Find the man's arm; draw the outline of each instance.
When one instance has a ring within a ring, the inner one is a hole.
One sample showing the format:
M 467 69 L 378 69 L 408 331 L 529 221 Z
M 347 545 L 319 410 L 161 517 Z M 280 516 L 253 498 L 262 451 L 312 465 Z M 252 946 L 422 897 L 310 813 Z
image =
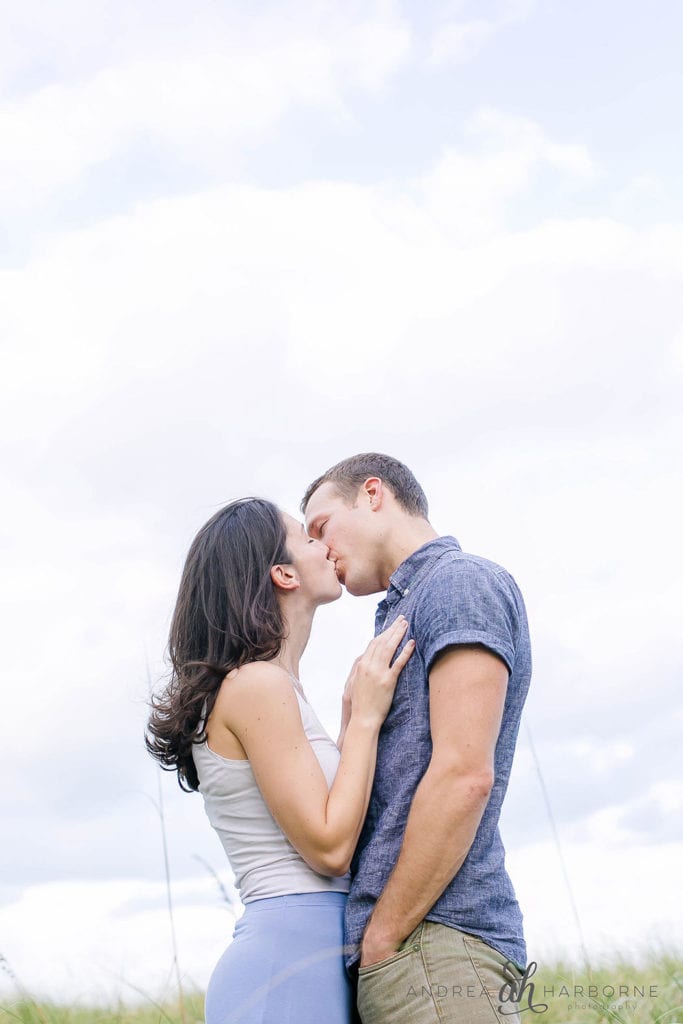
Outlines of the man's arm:
M 489 650 L 480 646 L 459 645 L 446 648 L 437 658 L 429 674 L 430 722 L 433 750 L 429 766 L 417 788 L 410 809 L 402 847 L 396 864 L 368 922 L 361 946 L 361 965 L 365 966 L 390 956 L 425 916 L 459 870 L 471 847 L 490 795 L 494 780 L 494 752 L 501 724 L 509 673 L 506 664 Z

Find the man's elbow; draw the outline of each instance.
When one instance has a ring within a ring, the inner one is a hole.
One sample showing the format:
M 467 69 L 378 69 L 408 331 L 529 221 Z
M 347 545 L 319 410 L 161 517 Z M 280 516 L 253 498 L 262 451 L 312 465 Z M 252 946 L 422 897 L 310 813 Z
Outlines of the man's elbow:
M 471 773 L 466 776 L 468 784 L 474 798 L 486 803 L 488 802 L 495 782 L 495 776 L 493 770 L 489 769 L 482 769 L 475 773 Z
M 495 775 L 492 765 L 466 765 L 456 761 L 448 760 L 433 760 L 429 769 L 436 783 L 443 785 L 452 794 L 457 802 L 465 801 L 474 805 L 487 803 L 492 792 L 495 780 Z

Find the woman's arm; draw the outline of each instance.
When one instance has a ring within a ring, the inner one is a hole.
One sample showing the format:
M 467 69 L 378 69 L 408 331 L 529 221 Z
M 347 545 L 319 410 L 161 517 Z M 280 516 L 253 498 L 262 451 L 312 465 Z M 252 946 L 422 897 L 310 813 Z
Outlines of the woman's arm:
M 297 851 L 314 870 L 329 876 L 341 876 L 348 870 L 367 809 L 374 775 L 378 733 L 390 706 L 398 676 L 415 647 L 410 640 L 391 666 L 391 659 L 407 625 L 399 620 L 373 641 L 354 665 L 350 676 L 351 708 L 343 739 L 339 764 L 332 787 L 328 790 L 326 779 L 305 733 L 296 696 L 287 673 L 271 663 L 254 663 L 244 666 L 233 678 L 225 681 L 216 704 L 218 719 L 238 737 L 249 759 L 254 775 L 271 813 Z
M 342 715 L 339 736 L 336 745 L 341 752 L 345 734 L 351 714 L 352 703 L 351 692 L 354 670 L 359 659 L 357 659 L 348 678 L 342 698 Z
M 341 751 L 343 746 L 343 742 L 350 717 L 350 708 L 342 704 L 342 718 L 339 735 L 336 744 L 337 748 Z

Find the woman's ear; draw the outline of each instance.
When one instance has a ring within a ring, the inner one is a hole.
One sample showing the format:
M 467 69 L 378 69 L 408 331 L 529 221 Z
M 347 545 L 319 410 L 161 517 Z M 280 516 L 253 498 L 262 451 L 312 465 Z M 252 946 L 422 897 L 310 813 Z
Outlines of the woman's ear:
M 285 591 L 292 591 L 300 588 L 300 581 L 292 565 L 284 563 L 282 564 L 277 564 L 271 568 L 270 572 L 271 580 L 276 588 Z

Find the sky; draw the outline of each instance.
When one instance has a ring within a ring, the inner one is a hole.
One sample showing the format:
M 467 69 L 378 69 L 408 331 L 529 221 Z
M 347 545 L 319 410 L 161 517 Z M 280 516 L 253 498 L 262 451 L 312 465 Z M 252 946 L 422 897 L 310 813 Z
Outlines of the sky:
M 165 642 L 184 557 L 195 531 L 225 502 L 250 493 L 270 498 L 295 515 L 307 483 L 340 458 L 361 451 L 387 451 L 410 465 L 428 494 L 434 528 L 513 572 L 525 596 L 532 630 L 534 674 L 501 827 L 532 959 L 602 957 L 683 943 L 678 876 L 683 851 L 680 755 L 681 431 L 683 241 L 680 44 L 683 8 L 672 0 L 642 4 L 501 0 L 497 2 L 201 2 L 192 5 L 70 0 L 53 6 L 1 2 L 0 69 L 0 275 L 3 696 L 0 874 L 0 995 L 9 999 L 20 989 L 57 999 L 132 1000 L 174 993 L 160 812 L 162 802 L 183 984 L 204 986 L 240 912 L 229 867 L 197 794 L 181 794 L 171 774 L 161 776 L 142 744 L 148 686 L 163 685 Z M 376 598 L 347 596 L 318 614 L 301 679 L 326 728 L 336 737 L 343 685 L 352 662 L 372 634 Z

